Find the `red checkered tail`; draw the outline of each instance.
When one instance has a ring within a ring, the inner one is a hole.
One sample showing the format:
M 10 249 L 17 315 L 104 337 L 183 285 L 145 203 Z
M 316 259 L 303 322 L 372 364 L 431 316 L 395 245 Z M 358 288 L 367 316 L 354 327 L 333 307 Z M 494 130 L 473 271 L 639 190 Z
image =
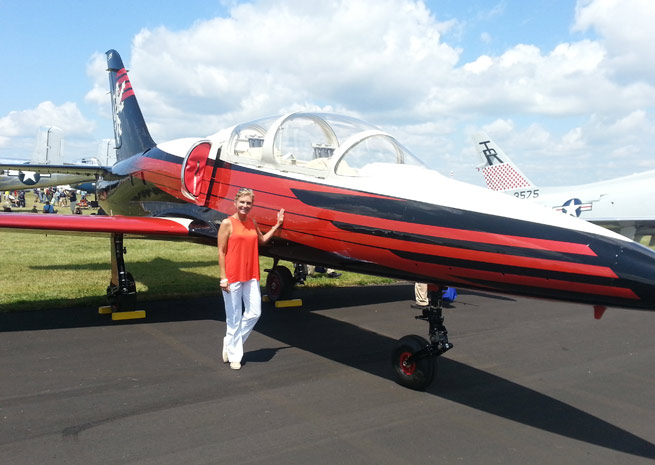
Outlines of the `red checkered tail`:
M 520 189 L 534 188 L 535 186 L 520 170 L 504 152 L 491 139 L 487 134 L 480 132 L 473 135 L 474 144 L 481 161 L 477 168 L 481 170 L 487 186 L 489 189 L 499 191 L 512 191 Z

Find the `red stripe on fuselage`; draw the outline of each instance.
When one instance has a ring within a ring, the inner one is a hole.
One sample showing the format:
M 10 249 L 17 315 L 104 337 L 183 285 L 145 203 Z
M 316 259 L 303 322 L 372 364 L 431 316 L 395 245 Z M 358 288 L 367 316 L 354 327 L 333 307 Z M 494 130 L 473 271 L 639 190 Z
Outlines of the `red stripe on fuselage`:
M 409 234 L 454 240 L 489 244 L 527 249 L 540 250 L 590 256 L 596 256 L 595 252 L 589 248 L 587 244 L 582 244 L 526 237 L 467 230 L 420 224 L 370 217 L 365 217 L 364 222 L 361 216 L 347 213 L 339 213 L 339 221 L 354 224 L 363 224 L 370 228 L 375 228 Z
M 537 258 L 480 251 L 454 247 L 426 244 L 418 242 L 406 241 L 350 232 L 342 233 L 345 240 L 359 244 L 388 249 L 422 254 L 430 256 L 450 258 L 479 262 L 559 272 L 571 273 L 611 278 L 619 278 L 610 268 L 601 266 L 591 265 L 558 260 Z M 325 234 L 324 230 L 319 234 Z
M 351 257 L 360 261 L 373 263 L 391 268 L 402 270 L 408 273 L 426 276 L 432 281 L 456 284 L 480 286 L 475 280 L 481 280 L 497 283 L 501 286 L 508 283 L 548 290 L 552 289 L 591 295 L 602 295 L 634 300 L 640 299 L 633 291 L 627 288 L 597 284 L 584 283 L 559 279 L 525 276 L 508 273 L 482 270 L 475 268 L 419 262 L 399 257 L 390 250 L 370 245 L 354 244 L 349 244 L 353 248 L 347 248 L 345 243 L 338 239 L 312 236 L 308 236 L 300 232 L 291 232 L 287 231 L 286 238 L 328 252 L 336 252 L 345 257 Z M 490 290 L 498 287 L 489 286 Z

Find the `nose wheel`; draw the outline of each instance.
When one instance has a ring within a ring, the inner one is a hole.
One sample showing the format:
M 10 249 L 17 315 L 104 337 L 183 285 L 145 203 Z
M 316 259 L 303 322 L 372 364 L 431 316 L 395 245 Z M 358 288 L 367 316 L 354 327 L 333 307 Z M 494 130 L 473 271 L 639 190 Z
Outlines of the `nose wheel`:
M 392 364 L 396 381 L 401 385 L 408 388 L 416 390 L 422 390 L 430 385 L 437 370 L 436 362 L 433 358 L 428 356 L 418 358 L 414 356 L 424 350 L 429 344 L 427 340 L 417 335 L 408 335 L 398 340 L 392 354 Z
M 416 390 L 424 390 L 430 385 L 437 371 L 437 357 L 453 347 L 448 340 L 448 332 L 443 323 L 442 301 L 441 297 L 443 289 L 441 287 L 438 291 L 430 292 L 430 304 L 416 318 L 429 322 L 429 342 L 422 337 L 415 335 L 405 336 L 397 341 L 393 350 L 391 359 L 394 376 L 397 383 L 405 387 Z

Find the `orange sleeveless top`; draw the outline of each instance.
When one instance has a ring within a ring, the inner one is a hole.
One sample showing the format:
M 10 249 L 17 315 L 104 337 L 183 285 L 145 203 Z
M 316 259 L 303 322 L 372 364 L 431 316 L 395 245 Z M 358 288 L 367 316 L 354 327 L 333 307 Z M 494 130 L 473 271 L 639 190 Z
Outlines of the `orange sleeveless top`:
M 225 261 L 225 268 L 226 276 L 230 283 L 248 281 L 252 279 L 260 280 L 258 245 L 258 235 L 253 221 L 248 219 L 243 223 L 230 215 L 229 219 L 232 224 L 232 232 L 228 240 Z

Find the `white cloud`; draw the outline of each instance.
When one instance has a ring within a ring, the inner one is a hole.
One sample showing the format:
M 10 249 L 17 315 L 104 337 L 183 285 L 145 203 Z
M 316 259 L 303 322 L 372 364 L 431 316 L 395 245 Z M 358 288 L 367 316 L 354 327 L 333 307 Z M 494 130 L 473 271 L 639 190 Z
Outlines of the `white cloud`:
M 93 83 L 93 87 L 85 96 L 85 101 L 95 106 L 97 112 L 111 119 L 111 114 L 109 102 L 108 91 L 107 62 L 104 54 L 94 53 L 87 64 L 86 73 L 91 79 Z
M 51 102 L 47 101 L 40 104 L 35 108 L 28 110 L 10 112 L 7 116 L 0 118 L 0 136 L 9 137 L 18 136 L 35 135 L 40 126 L 51 126 L 66 127 L 69 135 L 86 135 L 91 133 L 94 128 L 94 122 L 88 120 L 83 116 L 75 103 L 68 102 L 58 106 Z
M 229 17 L 198 22 L 188 30 L 172 31 L 162 28 L 142 31 L 135 37 L 131 63 L 133 85 L 141 84 L 156 91 L 149 97 L 141 97 L 143 107 L 153 105 L 155 118 L 169 107 L 179 107 L 184 101 L 196 108 L 195 113 L 221 114 L 237 120 L 278 113 L 290 105 L 305 102 L 347 107 L 356 112 L 391 113 L 409 110 L 424 97 L 424 92 L 457 64 L 458 52 L 441 41 L 441 34 L 453 24 L 437 22 L 422 3 L 394 0 L 380 2 L 352 1 L 316 3 L 259 1 L 255 4 L 241 4 L 232 9 Z M 202 128 L 202 118 L 196 120 Z
M 513 120 L 497 119 L 491 123 L 487 124 L 482 127 L 483 131 L 489 133 L 494 134 L 494 137 L 503 137 L 509 134 L 514 131 L 515 127 Z
M 41 126 L 55 126 L 67 129 L 62 136 L 65 140 L 64 151 L 68 142 L 79 137 L 89 137 L 95 128 L 95 123 L 85 118 L 75 103 L 68 102 L 58 106 L 46 100 L 33 109 L 10 112 L 7 116 L 0 118 L 0 149 L 4 149 L 2 157 L 13 158 L 21 158 L 26 159 L 30 158 L 35 147 L 37 134 Z
M 187 29 L 174 30 L 164 27 L 144 29 L 134 36 L 131 51 L 120 50 L 152 135 L 157 141 L 186 136 L 203 136 L 244 120 L 295 110 L 327 110 L 359 116 L 396 134 L 399 139 L 444 172 L 456 170 L 456 177 L 473 182 L 481 181 L 473 169 L 476 160 L 467 133 L 485 126 L 488 133 L 507 144 L 507 150 L 528 154 L 535 171 L 542 169 L 546 154 L 551 165 L 543 174 L 550 184 L 574 183 L 581 175 L 567 168 L 566 161 L 585 159 L 591 150 L 598 161 L 607 154 L 625 154 L 627 163 L 639 163 L 639 157 L 650 157 L 648 144 L 653 135 L 655 96 L 653 63 L 655 39 L 649 25 L 654 23 L 652 1 L 584 0 L 577 3 L 573 31 L 584 35 L 583 40 L 570 37 L 548 50 L 524 43 L 521 37 L 497 55 L 480 53 L 467 63 L 460 62 L 461 50 L 447 41 L 468 19 L 464 17 L 441 22 L 438 1 L 430 12 L 422 2 L 407 0 L 335 0 L 327 2 L 309 2 L 297 0 L 255 0 L 250 3 L 235 3 L 225 16 L 199 20 Z M 84 99 L 105 119 L 110 116 L 104 53 L 92 57 L 86 69 L 94 84 Z M 11 143 L 13 125 L 21 126 L 17 114 L 0 119 L 0 139 Z M 498 2 L 489 15 L 498 17 L 511 14 L 512 8 L 505 2 Z M 84 128 L 85 117 L 78 115 L 68 123 Z M 457 41 L 459 47 L 480 47 L 480 36 L 471 44 Z
M 458 63 L 460 51 L 443 40 L 443 34 L 461 24 L 454 20 L 444 23 L 437 21 L 438 11 L 429 12 L 423 3 L 401 0 L 370 1 L 358 0 L 315 3 L 292 1 L 261 1 L 234 6 L 227 17 L 198 21 L 190 29 L 173 31 L 163 28 L 142 31 L 134 38 L 131 63 L 131 78 L 156 140 L 192 134 L 204 135 L 226 125 L 256 117 L 298 109 L 330 108 L 362 117 L 392 130 L 419 154 L 428 154 L 428 163 L 443 167 L 440 157 L 449 160 L 446 169 L 468 162 L 450 154 L 466 154 L 468 139 L 460 130 L 478 120 L 479 127 L 494 121 L 510 121 L 515 126 L 511 144 L 535 154 L 535 167 L 545 151 L 559 159 L 578 155 L 587 146 L 579 127 L 569 127 L 558 134 L 547 128 L 543 119 L 595 114 L 621 116 L 655 104 L 655 87 L 643 78 L 626 83 L 615 79 L 616 69 L 606 39 L 562 42 L 549 51 L 518 42 L 497 56 L 482 55 L 469 63 Z M 604 24 L 579 8 L 577 27 Z M 508 8 L 500 2 L 495 14 L 504 14 Z M 529 124 L 535 118 L 542 118 L 541 124 Z M 475 181 L 474 173 L 465 179 Z
M 655 78 L 655 70 L 652 64 L 655 60 L 655 31 L 653 27 L 655 23 L 655 9 L 652 0 L 578 0 L 575 15 L 574 31 L 586 31 L 593 28 L 600 36 L 602 43 L 609 54 L 613 72 L 622 78 L 629 81 L 634 79 Z
M 493 66 L 494 62 L 492 58 L 486 55 L 479 56 L 474 62 L 465 63 L 463 70 L 475 74 L 479 74 L 486 71 Z

